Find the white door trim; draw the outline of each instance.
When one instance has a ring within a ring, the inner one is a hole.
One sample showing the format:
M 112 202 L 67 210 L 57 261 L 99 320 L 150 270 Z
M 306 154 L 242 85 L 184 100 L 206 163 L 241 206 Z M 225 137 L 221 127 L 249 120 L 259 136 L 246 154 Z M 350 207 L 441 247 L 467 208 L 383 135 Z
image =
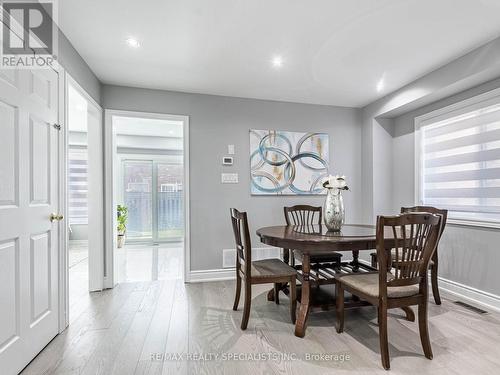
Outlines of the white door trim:
M 158 113 L 105 109 L 105 135 L 104 139 L 105 145 L 105 231 L 105 251 L 106 255 L 105 288 L 112 288 L 117 283 L 114 279 L 113 260 L 114 251 L 116 244 L 116 221 L 114 195 L 115 197 L 115 181 L 114 176 L 116 172 L 114 164 L 114 158 L 115 140 L 112 121 L 113 116 L 117 116 L 158 119 L 179 121 L 183 121 L 184 192 L 184 281 L 189 283 L 190 269 L 190 192 L 189 173 L 190 169 L 189 164 L 189 116 L 183 115 L 175 115 Z
M 59 142 L 59 210 L 63 213 L 65 220 L 63 220 L 64 225 L 62 225 L 63 229 L 59 231 L 59 268 L 58 272 L 59 276 L 59 333 L 65 330 L 69 323 L 69 284 L 67 246 L 67 194 L 66 188 L 67 172 L 67 139 L 68 135 L 66 131 L 67 117 L 66 104 L 67 90 L 66 79 L 67 77 L 65 69 L 59 65 L 58 73 L 59 77 L 58 95 L 59 95 L 58 101 L 59 123 L 61 127 Z

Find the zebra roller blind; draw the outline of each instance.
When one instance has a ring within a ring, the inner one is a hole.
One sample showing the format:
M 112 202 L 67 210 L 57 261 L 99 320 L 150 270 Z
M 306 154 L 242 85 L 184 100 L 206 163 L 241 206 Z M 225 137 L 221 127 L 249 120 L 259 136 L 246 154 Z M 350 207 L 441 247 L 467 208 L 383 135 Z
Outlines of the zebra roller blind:
M 87 183 L 88 179 L 88 170 L 87 149 L 82 147 L 74 147 L 70 146 L 68 156 L 68 204 L 69 224 L 88 224 L 88 187 Z
M 488 222 L 500 222 L 500 100 L 496 100 L 496 105 L 490 101 L 477 104 L 468 111 L 457 111 L 422 122 L 419 131 L 419 174 L 420 180 L 419 199 L 421 204 L 429 205 L 448 209 L 452 219 Z

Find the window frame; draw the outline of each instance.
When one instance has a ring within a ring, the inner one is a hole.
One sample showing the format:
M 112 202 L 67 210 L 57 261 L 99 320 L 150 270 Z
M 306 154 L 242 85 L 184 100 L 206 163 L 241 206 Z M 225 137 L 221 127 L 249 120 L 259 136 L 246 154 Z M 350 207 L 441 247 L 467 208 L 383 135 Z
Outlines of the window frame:
M 415 117 L 414 122 L 414 166 L 415 180 L 414 199 L 415 205 L 420 205 L 424 204 L 422 197 L 423 195 L 423 182 L 422 175 L 423 167 L 422 158 L 423 154 L 422 149 L 423 145 L 422 140 L 422 128 L 433 123 L 444 120 L 486 107 L 491 105 L 500 104 L 500 88 L 498 88 L 455 103 L 438 109 L 419 116 Z M 481 219 L 474 220 L 472 219 L 459 219 L 448 216 L 447 223 L 454 225 L 500 229 L 500 219 L 497 221 L 492 221 Z

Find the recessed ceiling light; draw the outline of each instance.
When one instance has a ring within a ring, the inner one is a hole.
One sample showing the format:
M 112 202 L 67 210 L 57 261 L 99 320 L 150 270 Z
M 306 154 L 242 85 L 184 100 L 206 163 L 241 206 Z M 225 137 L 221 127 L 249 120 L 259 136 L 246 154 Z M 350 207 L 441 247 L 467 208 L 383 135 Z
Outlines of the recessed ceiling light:
M 381 92 L 384 89 L 385 85 L 385 81 L 383 76 L 377 83 L 376 88 L 377 92 Z
M 272 66 L 276 68 L 281 68 L 283 65 L 283 60 L 281 56 L 274 56 L 272 60 Z
M 126 42 L 129 47 L 134 48 L 139 48 L 140 46 L 140 42 L 136 39 L 131 37 L 127 39 L 126 38 Z

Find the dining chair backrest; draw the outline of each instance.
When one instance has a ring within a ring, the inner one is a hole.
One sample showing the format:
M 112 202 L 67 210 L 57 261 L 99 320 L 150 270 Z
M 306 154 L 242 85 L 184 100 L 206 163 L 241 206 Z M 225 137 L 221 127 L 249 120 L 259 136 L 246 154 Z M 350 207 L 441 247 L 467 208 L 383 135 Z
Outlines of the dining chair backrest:
M 438 241 L 441 227 L 441 216 L 429 213 L 404 213 L 397 216 L 378 216 L 377 221 L 376 235 L 377 249 L 377 256 L 379 260 L 379 278 L 380 296 L 387 295 L 387 287 L 407 286 L 427 282 L 427 270 Z M 393 272 L 388 266 L 388 248 L 393 248 L 392 263 Z M 392 276 L 388 281 L 387 274 L 388 270 L 392 272 Z
M 247 212 L 241 212 L 234 208 L 230 209 L 233 231 L 235 240 L 236 250 L 236 259 L 237 267 L 241 267 L 242 271 L 247 275 L 250 276 L 251 272 L 250 270 L 251 264 L 251 241 L 249 231 L 247 216 Z
M 284 213 L 287 226 L 288 225 L 313 225 L 318 224 L 319 226 L 322 222 L 322 208 L 306 205 L 296 205 L 289 207 L 284 207 Z
M 414 206 L 412 207 L 401 207 L 401 213 L 421 213 L 426 212 L 439 215 L 441 216 L 441 223 L 440 228 L 439 239 L 440 239 L 444 231 L 446 225 L 447 219 L 448 210 L 444 209 L 439 209 L 435 207 L 429 206 Z

